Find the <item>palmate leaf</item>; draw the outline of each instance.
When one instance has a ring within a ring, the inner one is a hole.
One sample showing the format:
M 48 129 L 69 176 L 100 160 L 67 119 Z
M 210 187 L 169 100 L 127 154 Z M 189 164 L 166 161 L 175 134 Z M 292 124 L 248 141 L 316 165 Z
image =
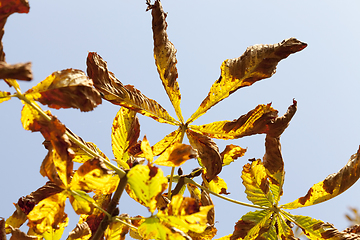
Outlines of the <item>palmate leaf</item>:
M 140 131 L 140 124 L 135 111 L 128 109 L 124 107 L 121 107 L 114 119 L 112 127 L 112 132 L 111 136 L 112 142 L 112 150 L 117 162 L 122 166 L 126 162 L 128 157 L 126 153 L 127 153 L 128 149 L 136 143 L 138 139 Z
M 167 188 L 168 182 L 167 178 L 163 176 L 163 173 L 161 169 L 154 166 L 146 165 L 137 165 L 130 169 L 127 175 L 128 179 L 128 184 L 130 187 L 130 191 L 129 195 L 142 204 L 147 207 L 152 214 L 156 209 L 157 200 L 156 198 Z
M 198 109 L 190 118 L 187 122 L 188 123 L 192 122 L 216 104 L 233 93 L 238 89 L 242 87 L 249 86 L 262 79 L 270 77 L 275 73 L 276 67 L 279 61 L 286 58 L 291 54 L 300 51 L 308 45 L 294 38 L 290 38 L 276 44 L 270 45 L 255 45 L 248 48 L 242 56 L 238 58 L 225 60 L 221 66 L 221 74 L 218 80 L 213 84 L 207 97 L 203 101 Z
M 171 117 L 167 111 L 158 103 L 154 100 L 148 98 L 135 88 L 133 86 L 129 85 L 124 86 L 114 75 L 113 73 L 108 71 L 107 64 L 97 53 L 93 52 L 89 52 L 87 59 L 87 71 L 88 75 L 93 81 L 96 89 L 103 94 L 103 98 L 109 101 L 114 104 L 126 107 L 131 109 L 146 116 L 153 118 L 157 121 L 174 125 L 179 125 L 178 121 Z
M 27 91 L 24 95 L 28 98 L 36 100 L 43 104 L 55 109 L 66 108 L 76 108 L 86 112 L 93 110 L 96 106 L 102 102 L 101 95 L 93 86 L 92 80 L 88 79 L 83 71 L 75 69 L 65 69 L 67 70 L 58 71 L 53 73 L 37 85 Z
M 246 187 L 245 192 L 249 201 L 256 205 L 262 206 L 271 207 L 276 204 L 275 199 L 277 198 L 272 191 L 271 183 L 268 178 L 265 167 L 263 165 L 260 159 L 256 160 L 243 166 L 242 174 L 241 177 L 243 181 L 243 185 Z
M 149 5 L 147 10 L 151 9 L 152 17 L 152 24 L 154 44 L 154 53 L 155 63 L 163 85 L 171 102 L 180 121 L 183 122 L 183 119 L 181 111 L 180 104 L 181 96 L 177 80 L 178 74 L 176 66 L 177 61 L 176 56 L 176 50 L 173 44 L 169 41 L 168 36 L 166 31 L 167 25 L 166 18 L 167 14 L 164 12 L 160 1 L 155 1 L 154 5 Z
M 257 134 L 265 133 L 271 120 L 277 115 L 277 111 L 271 107 L 271 103 L 266 105 L 259 105 L 254 109 L 243 115 L 239 118 L 233 121 L 220 121 L 198 126 L 196 125 L 190 125 L 189 128 L 197 132 L 199 132 L 213 138 L 222 139 L 233 139 L 240 138 L 246 136 Z
M 312 186 L 309 190 L 305 196 L 301 197 L 290 203 L 281 206 L 282 208 L 287 209 L 293 209 L 312 205 L 320 203 L 328 200 L 339 195 L 345 191 L 349 188 L 359 179 L 360 175 L 360 148 L 355 155 L 353 154 L 346 165 L 336 173 L 330 175 L 322 181 Z

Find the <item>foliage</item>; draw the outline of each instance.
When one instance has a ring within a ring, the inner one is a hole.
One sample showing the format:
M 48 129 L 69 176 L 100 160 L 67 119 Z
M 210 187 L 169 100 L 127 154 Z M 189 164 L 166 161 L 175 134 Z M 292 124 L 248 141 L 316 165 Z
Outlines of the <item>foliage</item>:
M 308 206 L 326 201 L 342 193 L 354 184 L 360 176 L 360 149 L 355 153 L 344 167 L 309 189 L 307 194 L 290 203 L 278 205 L 283 189 L 285 171 L 281 151 L 280 138 L 296 111 L 298 103 L 294 100 L 284 115 L 279 117 L 277 111 L 269 104 L 261 104 L 233 121 L 220 121 L 202 125 L 191 124 L 215 105 L 243 87 L 250 86 L 256 82 L 274 75 L 278 62 L 303 49 L 308 45 L 294 38 L 290 38 L 276 44 L 251 46 L 238 58 L 225 60 L 221 66 L 221 74 L 211 87 L 209 92 L 196 111 L 185 122 L 180 105 L 181 97 L 178 81 L 176 50 L 168 38 L 166 15 L 159 0 L 152 5 L 147 1 L 147 10 L 151 11 L 155 62 L 161 81 L 176 113 L 175 119 L 158 102 L 147 97 L 132 85 L 125 85 L 116 78 L 100 55 L 94 52 L 87 53 L 87 74 L 78 69 L 67 69 L 55 72 L 34 87 L 22 93 L 17 80 L 32 80 L 30 64 L 7 65 L 1 45 L 0 76 L 15 92 L 0 91 L 0 103 L 17 96 L 24 105 L 20 115 L 24 129 L 41 133 L 45 139 L 44 145 L 48 152 L 41 165 L 40 173 L 49 180 L 41 187 L 18 201 L 13 215 L 0 221 L 0 235 L 4 240 L 9 233 L 13 239 L 60 239 L 69 220 L 65 211 L 65 200 L 69 199 L 73 209 L 80 217 L 79 223 L 69 235 L 68 239 L 124 239 L 126 235 L 139 239 L 212 239 L 216 234 L 214 208 L 210 195 L 238 204 L 257 209 L 242 216 L 235 225 L 234 232 L 219 239 L 294 239 L 293 225 L 298 226 L 306 236 L 312 239 L 357 239 L 357 227 L 340 232 L 331 224 L 305 216 L 291 214 L 287 210 Z M 37 102 L 54 109 L 73 108 L 92 112 L 104 99 L 121 107 L 113 121 L 112 132 L 112 147 L 116 162 L 112 162 L 93 143 L 85 141 L 70 130 L 48 111 L 44 111 Z M 222 169 L 244 155 L 247 150 L 235 145 L 229 145 L 221 152 L 213 139 L 236 139 L 256 134 L 266 134 L 264 160 L 254 159 L 244 165 L 241 176 L 249 203 L 241 202 L 228 197 L 226 181 L 218 176 Z M 137 117 L 138 113 L 160 122 L 177 126 L 177 130 L 170 133 L 152 147 L 146 137 L 139 141 L 140 125 Z M 124 189 L 129 196 L 148 209 L 149 216 L 130 216 L 124 212 L 120 214 L 117 205 Z M 24 0 L 1 1 L 0 10 L 2 29 L 8 16 L 14 12 L 27 13 L 30 5 Z M 185 175 L 179 167 L 176 176 L 175 169 L 195 157 L 200 167 Z M 171 167 L 171 175 L 166 177 L 158 166 Z M 26 222 L 29 229 L 26 234 L 18 228 Z M 182 143 L 186 134 L 191 145 Z M 74 162 L 81 164 L 74 170 Z M 200 177 L 201 184 L 194 181 Z M 185 196 L 187 190 L 190 196 Z

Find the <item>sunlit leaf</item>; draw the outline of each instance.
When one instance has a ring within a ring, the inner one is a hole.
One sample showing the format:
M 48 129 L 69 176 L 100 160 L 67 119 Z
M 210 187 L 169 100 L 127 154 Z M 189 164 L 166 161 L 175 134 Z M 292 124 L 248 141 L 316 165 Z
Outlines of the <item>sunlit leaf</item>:
M 299 208 L 316 204 L 326 201 L 341 194 L 349 188 L 359 179 L 360 175 L 360 148 L 355 155 L 353 154 L 347 164 L 341 169 L 336 173 L 330 175 L 322 181 L 312 186 L 309 190 L 305 196 L 301 197 L 294 201 L 290 203 L 281 206 L 282 208 L 289 209 Z
M 176 50 L 173 44 L 169 41 L 168 36 L 166 31 L 167 25 L 166 18 L 167 14 L 164 12 L 160 1 L 155 1 L 154 5 L 150 5 L 148 9 L 151 9 L 152 15 L 152 24 L 154 44 L 154 54 L 155 62 L 156 66 L 164 87 L 169 97 L 171 102 L 180 121 L 183 122 L 183 118 L 181 112 L 180 103 L 181 97 L 179 87 L 177 80 L 178 74 L 176 66 L 177 61 L 176 56 Z
M 107 182 L 109 182 L 112 177 L 112 173 L 99 158 L 94 158 L 89 160 L 81 165 L 75 173 L 70 184 L 70 188 L 73 190 L 79 190 L 88 191 L 101 190 Z
M 207 227 L 203 232 L 199 233 L 194 232 L 190 231 L 189 230 L 188 234 L 192 239 L 193 240 L 209 240 L 213 239 L 217 232 L 217 230 L 216 228 L 212 226 L 213 227 Z
M 229 145 L 227 145 L 224 151 L 220 154 L 223 160 L 223 166 L 229 165 L 230 163 L 235 161 L 238 158 L 244 156 L 245 153 L 247 149 L 242 148 L 238 146 L 231 144 Z
M 234 231 L 231 237 L 230 238 L 231 240 L 236 239 L 255 239 L 262 234 L 270 229 L 271 225 L 271 220 L 270 218 L 272 214 L 272 211 L 268 210 L 263 210 L 259 211 L 249 212 L 247 214 L 243 215 L 241 219 L 236 223 Z
M 209 211 L 214 207 L 212 206 L 200 206 L 198 202 L 194 198 L 184 197 L 181 194 L 173 196 L 168 208 L 163 211 L 160 211 L 157 215 L 161 220 L 166 222 L 171 225 L 185 232 L 190 230 L 194 232 L 200 233 L 204 231 L 207 226 L 207 215 Z
M 179 233 L 174 232 L 176 231 L 171 231 L 168 227 L 161 223 L 159 219 L 154 217 L 150 217 L 152 218 L 148 218 L 138 227 L 138 231 L 140 235 L 141 235 L 143 239 L 154 239 L 175 240 L 182 240 L 185 238 Z
M 197 151 L 193 149 L 190 145 L 179 143 L 175 143 L 164 151 L 153 163 L 159 165 L 164 166 L 175 167 L 179 166 L 184 163 L 188 160 L 197 157 Z
M 112 222 L 108 227 L 106 231 L 105 232 L 105 240 L 123 240 L 125 239 L 125 235 L 129 232 L 129 227 L 126 225 L 120 222 Z
M 295 239 L 294 234 L 291 228 L 287 222 L 289 220 L 284 219 L 280 214 L 276 214 L 275 218 L 276 220 L 276 226 L 278 238 L 274 238 L 277 239 Z M 268 239 L 267 237 L 266 239 Z M 275 234 L 276 236 L 276 233 Z
M 193 148 L 195 148 L 198 152 L 202 165 L 204 165 L 206 169 L 206 176 L 209 182 L 210 181 L 215 177 L 215 176 L 221 172 L 222 168 L 222 161 L 218 148 L 216 144 L 212 139 L 205 135 L 197 133 L 188 129 L 186 132 L 190 143 Z
M 206 187 L 210 190 L 218 194 L 229 194 L 227 191 L 227 185 L 225 181 L 221 178 L 219 176 L 215 176 L 209 183 L 206 179 L 203 179 L 203 182 L 205 186 Z
M 154 155 L 151 147 L 149 142 L 146 137 L 145 135 L 141 143 L 141 149 L 143 153 L 145 158 L 150 162 L 152 162 L 154 157 Z
M 60 223 L 55 227 L 52 226 L 51 229 L 49 229 L 43 233 L 43 236 L 45 240 L 60 240 L 62 236 L 65 229 L 65 227 L 67 227 L 69 220 L 69 218 L 65 218 L 65 220 L 64 221 Z
M 70 232 L 69 233 L 67 240 L 88 240 L 91 236 L 91 230 L 86 222 L 84 222 L 80 224 L 78 223 L 74 229 Z
M 21 121 L 24 128 L 26 130 L 36 131 L 40 131 L 42 127 L 42 126 L 47 124 L 45 119 L 39 114 L 39 112 L 34 109 L 34 108 L 27 104 L 24 104 L 23 108 L 21 112 Z M 51 115 L 50 111 L 46 111 L 47 115 L 51 116 Z M 36 102 L 32 101 L 35 106 L 39 106 L 38 105 Z
M 95 202 L 93 198 L 92 198 L 85 192 L 81 190 L 72 190 L 67 194 L 69 194 L 69 198 L 70 202 L 71 203 L 74 210 L 77 214 L 92 214 L 92 213 L 94 209 L 94 204 Z
M 207 97 L 203 101 L 196 112 L 191 116 L 187 123 L 189 123 L 195 120 L 213 106 L 240 88 L 251 85 L 259 80 L 270 77 L 275 73 L 276 67 L 279 61 L 286 58 L 291 54 L 300 51 L 308 45 L 294 38 L 290 38 L 276 44 L 270 45 L 265 45 L 261 44 L 248 47 L 244 54 L 238 58 L 225 60 L 221 66 L 221 74 L 218 80 L 213 84 Z
M 16 209 L 12 215 L 8 218 L 7 218 L 5 223 L 6 231 L 7 234 L 10 233 L 10 226 L 12 226 L 14 228 L 18 228 L 27 220 L 27 216 L 26 215 L 28 212 L 25 213 L 18 205 L 19 204 L 14 204 L 16 208 Z M 35 205 L 32 205 L 32 209 L 34 206 Z M 31 208 L 30 212 L 32 210 Z
M 262 104 L 257 106 L 256 108 L 241 116 L 237 119 L 232 121 L 220 121 L 198 126 L 196 125 L 190 125 L 189 127 L 193 130 L 201 133 L 213 138 L 222 139 L 234 139 L 252 135 L 257 134 L 265 133 L 271 120 L 277 115 L 277 111 L 271 107 L 271 103 L 266 105 Z
M 30 89 L 25 94 L 26 97 L 36 100 L 43 104 L 55 109 L 66 108 L 76 108 L 86 112 L 93 110 L 96 106 L 102 102 L 101 95 L 93 86 L 92 80 L 88 79 L 83 71 L 75 69 L 65 69 L 67 70 L 58 71 L 53 73 L 37 85 Z
M 241 178 L 243 179 L 243 183 L 245 187 L 245 192 L 247 195 L 248 200 L 257 205 L 271 207 L 275 204 L 273 194 L 270 188 L 271 183 L 269 181 L 267 176 L 266 171 L 260 159 L 255 161 L 254 161 L 243 166 Z
M 0 91 L 0 103 L 7 101 L 11 99 L 11 97 L 8 97 L 11 95 L 10 92 Z
M 172 145 L 176 142 L 180 142 L 181 138 L 181 133 L 180 129 L 175 130 L 177 131 L 172 132 L 166 136 L 152 147 L 153 153 L 155 156 L 159 155 L 165 151 L 168 147 Z
M 147 207 L 152 214 L 156 209 L 156 197 L 160 194 L 167 188 L 168 182 L 167 178 L 163 176 L 163 173 L 161 169 L 154 166 L 144 165 L 137 165 L 131 169 L 127 175 L 128 179 L 128 183 L 131 189 L 139 200 L 141 200 L 146 207 Z
M 28 225 L 30 228 L 34 228 L 38 233 L 43 233 L 48 230 L 52 230 L 51 226 L 55 225 L 55 226 L 65 221 L 68 216 L 64 213 L 65 203 L 67 196 L 64 192 L 52 195 L 45 199 L 39 202 L 34 208 L 28 215 L 29 222 Z
M 133 86 L 129 85 L 124 86 L 114 75 L 114 74 L 107 69 L 107 64 L 98 54 L 93 52 L 89 52 L 87 60 L 87 72 L 90 78 L 92 79 L 97 90 L 102 93 L 104 98 L 114 104 L 126 107 L 131 109 L 146 116 L 153 118 L 157 121 L 166 123 L 174 125 L 178 125 L 178 121 L 171 117 L 167 111 L 159 104 L 154 100 L 148 98 L 135 88 Z
M 112 137 L 112 150 L 117 161 L 118 162 L 125 162 L 128 160 L 124 156 L 125 152 L 132 146 L 136 143 L 139 136 L 140 130 L 140 126 L 139 121 L 136 115 L 136 112 L 126 108 L 121 107 L 113 121 L 111 139 Z
M 320 220 L 317 220 L 307 216 L 293 215 L 282 211 L 283 215 L 288 218 L 288 219 L 299 227 L 300 227 L 303 232 L 308 238 L 316 240 L 331 239 L 331 240 L 340 239 L 352 239 L 350 235 L 350 234 L 343 232 L 339 232 L 332 224 L 326 223 Z M 358 238 L 353 238 L 356 239 Z

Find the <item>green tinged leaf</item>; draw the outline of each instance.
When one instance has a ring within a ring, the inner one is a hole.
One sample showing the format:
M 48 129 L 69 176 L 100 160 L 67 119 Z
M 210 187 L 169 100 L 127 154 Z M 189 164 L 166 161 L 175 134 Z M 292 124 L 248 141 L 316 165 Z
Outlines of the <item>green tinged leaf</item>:
M 184 240 L 183 236 L 181 236 L 181 234 L 174 232 L 167 227 L 161 223 L 159 219 L 155 217 L 150 217 L 152 218 L 148 218 L 138 227 L 138 231 L 141 236 L 145 239 L 154 239 L 175 240 Z
M 298 52 L 305 48 L 308 45 L 294 38 L 290 38 L 276 44 L 270 45 L 265 45 L 261 44 L 248 47 L 244 54 L 238 58 L 225 60 L 221 66 L 221 74 L 218 80 L 213 84 L 207 97 L 203 101 L 198 109 L 190 118 L 187 122 L 188 123 L 192 122 L 216 104 L 230 95 L 240 88 L 247 86 L 249 86 L 258 81 L 265 78 L 271 77 L 275 72 L 277 64 L 283 59 L 287 58 L 290 54 Z
M 151 9 L 152 15 L 152 24 L 154 44 L 154 54 L 155 62 L 156 66 L 164 87 L 174 108 L 179 120 L 183 123 L 183 119 L 180 106 L 181 97 L 179 87 L 177 80 L 178 74 L 176 66 L 177 61 L 176 56 L 176 50 L 173 44 L 169 41 L 168 36 L 166 30 L 167 26 L 166 17 L 168 15 L 164 12 L 160 1 L 155 1 L 154 5 L 149 6 L 148 10 Z
M 144 95 L 137 89 L 130 85 L 124 86 L 114 75 L 114 74 L 107 69 L 107 64 L 97 53 L 93 52 L 89 52 L 87 60 L 87 72 L 89 76 L 93 81 L 96 89 L 103 94 L 103 98 L 111 102 L 111 103 L 129 108 L 139 113 L 152 118 L 157 121 L 174 125 L 178 125 L 180 123 L 168 114 L 169 113 L 158 103 L 155 100 L 148 98 Z
M 312 205 L 320 203 L 328 200 L 339 195 L 345 191 L 349 188 L 359 179 L 360 175 L 360 148 L 356 154 L 352 155 L 350 159 L 346 165 L 336 173 L 330 175 L 324 180 L 316 184 L 311 187 L 306 195 L 290 203 L 281 206 L 282 208 L 287 209 L 293 209 Z

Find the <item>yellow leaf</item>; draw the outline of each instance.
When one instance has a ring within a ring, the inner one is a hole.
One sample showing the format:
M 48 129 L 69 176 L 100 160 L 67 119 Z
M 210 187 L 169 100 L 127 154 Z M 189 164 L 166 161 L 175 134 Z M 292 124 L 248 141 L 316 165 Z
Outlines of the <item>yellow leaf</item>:
M 27 216 L 29 220 L 28 226 L 35 229 L 38 233 L 42 234 L 46 231 L 51 231 L 52 227 L 62 223 L 66 220 L 67 216 L 64 212 L 65 205 L 65 201 L 67 197 L 65 191 L 52 195 L 39 202 Z
M 42 123 L 43 124 L 47 124 L 46 121 L 34 108 L 27 104 L 25 104 L 21 112 L 21 121 L 23 126 L 25 130 L 38 131 L 40 131 Z M 50 116 L 51 116 L 50 110 L 45 112 Z M 38 104 L 36 102 L 32 101 L 34 105 L 38 106 Z
M 103 94 L 103 98 L 104 98 L 114 104 L 126 107 L 131 109 L 139 113 L 152 118 L 157 121 L 174 125 L 179 125 L 179 122 L 169 115 L 169 113 L 158 103 L 155 100 L 148 98 L 144 95 L 137 89 L 130 85 L 125 86 L 115 77 L 113 73 L 109 72 L 107 68 L 107 64 L 98 54 L 93 52 L 89 52 L 87 60 L 87 72 L 89 76 L 93 81 L 96 89 Z
M 8 92 L 0 91 L 0 103 L 5 102 L 3 101 L 7 101 L 11 99 L 11 97 L 8 97 L 11 95 L 10 92 Z
M 112 177 L 111 170 L 107 169 L 105 165 L 101 160 L 97 158 L 92 159 L 87 161 L 81 165 L 75 173 L 70 184 L 70 190 L 77 190 L 90 191 L 101 190 L 105 184 L 109 182 Z
M 15 89 L 19 89 L 20 91 L 20 87 L 17 81 L 14 79 L 6 78 L 8 79 L 4 79 L 6 83 L 10 86 L 14 87 Z
M 181 97 L 179 87 L 177 80 L 178 74 L 176 66 L 177 61 L 176 56 L 176 50 L 173 44 L 169 41 L 168 36 L 166 31 L 167 25 L 165 18 L 167 14 L 164 12 L 160 1 L 156 1 L 151 7 L 152 15 L 152 24 L 154 43 L 154 54 L 155 62 L 156 66 L 164 87 L 168 95 L 178 117 L 181 122 L 183 122 L 183 118 L 181 112 L 180 103 Z
M 274 197 L 270 187 L 271 183 L 268 179 L 265 168 L 262 163 L 260 159 L 255 161 L 254 161 L 243 166 L 243 169 L 241 178 L 243 179 L 243 183 L 245 187 L 245 192 L 247 195 L 248 200 L 257 205 L 271 207 L 275 204 Z
M 153 163 L 159 165 L 164 166 L 175 167 L 179 166 L 188 160 L 197 157 L 197 151 L 193 149 L 190 145 L 179 143 L 174 143 L 174 144 L 166 149 L 166 151 L 161 154 Z
M 156 157 L 157 156 L 164 152 L 168 147 L 172 145 L 176 142 L 180 142 L 181 140 L 181 133 L 180 128 L 173 132 L 172 132 L 166 136 L 152 147 L 153 153 Z
M 223 160 L 223 166 L 229 165 L 230 163 L 234 161 L 238 158 L 244 156 L 245 153 L 247 149 L 242 148 L 238 146 L 231 144 L 229 145 L 227 145 L 224 151 L 220 154 Z
M 227 185 L 225 181 L 221 178 L 219 176 L 215 176 L 209 183 L 205 178 L 203 178 L 203 182 L 208 189 L 218 194 L 229 194 L 227 191 Z
M 213 205 L 205 206 L 199 206 L 199 203 L 194 198 L 184 197 L 181 195 L 174 195 L 167 209 L 163 211 L 159 211 L 157 215 L 160 219 L 168 224 L 185 232 L 190 230 L 194 232 L 200 233 L 204 231 L 207 226 L 207 217 L 209 210 L 213 209 Z
M 279 61 L 286 58 L 291 54 L 300 51 L 308 45 L 294 38 L 290 38 L 276 44 L 270 45 L 256 45 L 249 47 L 241 57 L 233 59 L 228 59 L 223 62 L 221 66 L 221 74 L 218 80 L 213 84 L 207 97 L 203 101 L 198 109 L 190 118 L 187 122 L 188 123 L 192 122 L 216 104 L 230 95 L 240 88 L 251 85 L 259 80 L 270 77 L 275 73 L 276 67 Z
M 189 128 L 195 131 L 206 135 L 212 138 L 223 139 L 235 139 L 256 134 L 264 133 L 268 130 L 268 125 L 272 119 L 277 115 L 277 111 L 271 107 L 271 103 L 266 105 L 262 104 L 257 106 L 256 108 L 241 116 L 237 119 L 232 121 L 220 121 L 198 126 L 196 125 L 190 125 Z
M 138 228 L 139 235 L 140 234 L 143 238 L 144 239 L 152 239 L 173 240 L 183 240 L 184 238 L 181 234 L 174 231 L 175 229 L 170 229 L 166 226 L 162 224 L 158 218 L 152 217 L 151 218 L 147 218 Z
M 68 191 L 70 203 L 71 203 L 74 210 L 77 214 L 87 214 L 89 215 L 93 213 L 95 200 L 88 195 L 87 196 L 86 192 L 79 190 L 71 190 L 69 192 Z
M 68 224 L 69 220 L 69 218 L 66 218 L 65 220 L 56 226 L 56 228 L 52 227 L 52 229 L 50 229 L 44 232 L 43 235 L 44 239 L 47 240 L 60 240 L 63 234 L 65 228 Z
M 290 203 L 281 206 L 282 208 L 287 209 L 293 209 L 312 205 L 320 203 L 328 200 L 339 195 L 345 191 L 349 188 L 359 179 L 360 175 L 360 147 L 356 154 L 353 154 L 347 164 L 341 169 L 336 173 L 330 175 L 324 180 L 312 186 L 309 190 L 305 196 L 301 197 L 294 201 Z
M 18 204 L 14 204 L 16 208 L 16 209 L 12 215 L 7 219 L 6 218 L 5 227 L 6 233 L 9 234 L 10 232 L 10 226 L 14 228 L 18 228 L 27 220 L 27 216 L 26 215 L 21 209 Z
M 147 139 L 145 135 L 141 144 L 141 149 L 143 153 L 145 158 L 150 162 L 152 162 L 154 157 L 154 155 L 152 150 L 150 146 L 150 144 Z
M 112 222 L 108 227 L 105 232 L 104 234 L 105 238 L 105 240 L 123 240 L 125 239 L 125 235 L 129 232 L 129 227 L 126 225 L 120 222 Z
M 136 143 L 139 136 L 140 128 L 139 122 L 135 111 L 122 107 L 121 107 L 113 121 L 111 139 L 112 137 L 112 150 L 117 162 L 125 162 L 126 164 L 127 158 L 124 158 L 124 154 L 128 151 L 129 147 L 133 146 Z
M 137 165 L 131 169 L 127 175 L 128 179 L 128 183 L 131 189 L 135 195 L 149 210 L 152 214 L 156 210 L 157 196 L 163 192 L 167 188 L 168 184 L 167 178 L 163 176 L 163 173 L 161 169 L 154 166 L 145 165 Z
M 53 73 L 37 85 L 27 91 L 24 95 L 28 98 L 36 100 L 43 104 L 55 109 L 66 108 L 77 108 L 83 111 L 92 111 L 96 106 L 102 102 L 101 95 L 97 90 L 93 88 L 93 82 L 87 77 L 83 71 L 75 69 L 65 69 L 67 70 L 58 71 Z

